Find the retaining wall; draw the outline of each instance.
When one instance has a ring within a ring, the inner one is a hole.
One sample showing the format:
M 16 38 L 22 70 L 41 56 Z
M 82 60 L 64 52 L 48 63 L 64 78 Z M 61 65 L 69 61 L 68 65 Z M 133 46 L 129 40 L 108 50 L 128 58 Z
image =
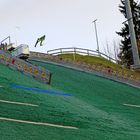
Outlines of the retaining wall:
M 27 61 L 25 61 L 16 57 L 11 57 L 13 56 L 9 53 L 5 51 L 1 50 L 0 51 L 0 63 L 4 64 L 5 65 L 6 65 L 11 68 L 19 71 L 26 75 L 31 76 L 36 79 L 44 83 L 49 84 L 50 84 L 51 80 L 51 73 L 47 70 L 42 67 L 38 66 L 32 64 Z

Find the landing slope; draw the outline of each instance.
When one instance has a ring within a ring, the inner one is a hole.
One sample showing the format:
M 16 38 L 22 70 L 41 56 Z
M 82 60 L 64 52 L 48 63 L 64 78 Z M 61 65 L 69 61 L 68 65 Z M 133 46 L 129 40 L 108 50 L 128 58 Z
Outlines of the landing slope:
M 108 139 L 113 140 L 117 139 L 130 140 L 134 139 L 136 140 L 140 139 L 140 108 L 137 106 L 140 105 L 140 90 L 132 87 L 109 80 L 98 77 L 94 75 L 81 72 L 50 64 L 38 62 L 33 62 L 34 63 L 43 66 L 50 70 L 53 74 L 51 86 L 45 85 L 38 82 L 33 79 L 23 75 L 21 73 L 8 69 L 6 66 L 0 65 L 0 81 L 1 85 L 0 92 L 0 100 L 10 101 L 15 102 L 19 102 L 31 104 L 38 105 L 38 107 L 34 106 L 27 106 L 0 102 L 0 117 L 8 118 L 12 118 L 18 120 L 47 123 L 74 127 L 79 129 L 60 128 L 56 127 L 48 126 L 31 124 L 0 120 L 0 135 L 2 138 L 2 140 L 11 140 L 18 139 L 22 140 L 26 139 L 31 140 L 33 139 L 36 140 L 40 139 L 45 140 L 61 140 L 65 139 L 72 140 L 93 140 Z M 131 106 L 129 105 L 138 105 L 136 106 Z

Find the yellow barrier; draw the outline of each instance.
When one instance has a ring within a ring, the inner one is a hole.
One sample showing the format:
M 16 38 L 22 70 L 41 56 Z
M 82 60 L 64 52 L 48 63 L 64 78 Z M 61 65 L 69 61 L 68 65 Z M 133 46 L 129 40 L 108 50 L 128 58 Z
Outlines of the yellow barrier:
M 102 74 L 105 75 L 106 75 L 106 68 L 102 68 Z
M 134 75 L 131 75 L 129 79 L 130 80 L 134 80 Z
M 46 83 L 50 84 L 51 77 L 51 73 L 50 72 L 45 70 L 44 68 L 40 67 L 37 66 L 22 60 L 16 57 L 12 57 L 12 55 L 11 54 L 6 52 L 7 51 L 1 51 L 0 54 L 0 63 L 4 64 L 10 67 L 11 68 L 17 69 L 18 70 L 24 73 L 24 74 L 28 74 L 29 76 L 29 74 L 33 77 L 37 79 L 41 80 Z M 52 59 L 56 59 L 53 57 L 52 55 Z M 36 54 L 35 55 L 36 57 Z M 58 60 L 58 57 L 57 58 Z
M 10 60 L 10 57 L 7 57 L 6 60 L 6 64 L 9 64 Z
M 38 75 L 39 73 L 38 69 L 35 69 L 35 75 Z
M 5 58 L 5 55 L 3 54 L 2 53 L 0 58 L 3 59 Z
M 112 73 L 115 77 L 117 75 L 117 71 L 113 70 Z
M 94 65 L 92 65 L 92 69 L 95 70 L 96 70 L 96 66 Z
M 19 62 L 17 68 L 18 66 L 18 70 L 21 70 L 21 64 Z
M 136 81 L 139 81 L 140 80 L 140 76 L 136 76 Z
M 28 71 L 28 67 L 25 63 L 24 66 L 24 71 Z
M 41 77 L 44 79 L 46 76 L 47 75 L 43 72 L 42 71 Z
M 55 57 L 56 61 L 57 63 L 59 58 L 58 56 L 57 56 Z
M 33 73 L 33 68 L 31 66 L 29 69 L 30 73 Z
M 122 71 L 118 71 L 118 76 L 121 77 L 122 77 Z
M 101 67 L 102 66 L 97 66 L 97 69 L 96 69 L 98 73 L 100 73 Z
M 124 71 L 123 77 L 126 78 L 127 78 L 128 74 Z

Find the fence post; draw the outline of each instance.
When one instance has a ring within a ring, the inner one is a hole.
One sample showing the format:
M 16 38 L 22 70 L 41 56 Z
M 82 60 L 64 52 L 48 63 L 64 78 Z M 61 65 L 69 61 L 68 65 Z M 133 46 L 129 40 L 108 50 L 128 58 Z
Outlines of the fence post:
M 74 48 L 73 57 L 74 62 L 76 59 L 76 48 Z
M 60 48 L 60 52 L 62 55 L 63 51 L 62 53 L 62 48 Z
M 89 50 L 87 50 L 87 53 L 89 57 Z

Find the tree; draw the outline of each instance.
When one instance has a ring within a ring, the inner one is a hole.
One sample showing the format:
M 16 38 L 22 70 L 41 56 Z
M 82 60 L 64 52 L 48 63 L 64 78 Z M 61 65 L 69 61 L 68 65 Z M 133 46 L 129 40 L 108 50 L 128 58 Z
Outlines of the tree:
M 118 55 L 119 58 L 122 65 L 124 65 L 129 68 L 133 63 L 133 58 L 131 43 L 130 39 L 129 30 L 128 22 L 124 22 L 123 27 L 122 27 L 120 32 L 116 32 L 118 35 L 122 37 L 120 45 L 120 51 Z M 130 0 L 131 12 L 132 12 L 134 27 L 137 42 L 139 42 L 140 38 L 140 3 L 133 1 L 135 0 Z M 127 19 L 125 4 L 125 0 L 121 0 L 121 4 L 119 5 L 119 9 L 122 14 L 123 14 L 126 19 Z M 140 51 L 139 49 L 139 53 L 140 55 Z
M 116 40 L 113 40 L 113 45 L 114 53 L 114 57 L 117 63 L 119 63 L 119 58 L 118 57 L 119 51 L 119 47 L 120 41 Z

